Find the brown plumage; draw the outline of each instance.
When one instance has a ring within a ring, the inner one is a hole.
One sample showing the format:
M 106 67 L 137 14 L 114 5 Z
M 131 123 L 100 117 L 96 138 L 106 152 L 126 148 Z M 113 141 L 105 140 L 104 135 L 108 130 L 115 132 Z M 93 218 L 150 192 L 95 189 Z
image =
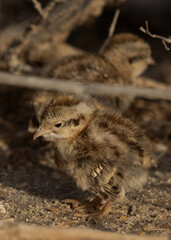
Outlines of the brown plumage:
M 122 33 L 114 36 L 109 42 L 105 48 L 102 54 L 85 54 L 77 56 L 71 56 L 64 58 L 56 63 L 54 65 L 50 71 L 50 75 L 56 78 L 76 81 L 81 82 L 89 82 L 87 83 L 95 82 L 111 84 L 118 85 L 135 85 L 137 77 L 144 72 L 148 65 L 155 63 L 151 56 L 151 49 L 148 43 L 143 40 L 135 35 L 126 33 Z M 106 97 L 108 96 L 100 97 L 96 96 L 99 101 L 106 107 L 111 107 L 122 112 L 126 110 L 129 106 L 133 99 L 131 96 Z
M 148 140 L 137 126 L 128 119 L 122 117 L 116 113 L 110 113 L 107 111 L 99 111 L 92 103 L 83 102 L 71 96 L 59 96 L 51 101 L 42 112 L 39 120 L 40 125 L 37 131 L 34 135 L 34 139 L 40 136 L 53 137 L 56 145 L 63 159 L 66 171 L 70 176 L 74 178 L 76 183 L 83 191 L 87 190 L 97 196 L 95 203 L 101 204 L 102 200 L 106 202 L 99 215 L 106 214 L 109 203 L 124 196 L 124 193 L 127 188 L 138 188 L 143 185 L 146 180 L 148 169 L 155 164 L 155 160 L 153 159 Z

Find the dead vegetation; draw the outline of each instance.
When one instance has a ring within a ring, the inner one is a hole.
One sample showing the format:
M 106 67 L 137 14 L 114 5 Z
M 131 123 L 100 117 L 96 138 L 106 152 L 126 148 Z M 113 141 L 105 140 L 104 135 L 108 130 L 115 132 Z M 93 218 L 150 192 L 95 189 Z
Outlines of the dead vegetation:
M 153 38 L 156 38 L 162 40 L 162 42 L 166 50 L 169 51 L 170 49 L 167 44 L 167 43 L 170 44 L 171 44 L 171 36 L 167 38 L 156 34 L 152 34 L 149 30 L 148 21 L 145 22 L 146 26 L 146 29 L 143 28 L 145 27 L 140 27 L 140 30 L 148 35 Z
M 1 159 L 0 182 L 0 219 L 13 222 L 14 226 L 8 224 L 0 228 L 0 238 L 9 239 L 17 231 L 16 239 L 38 239 L 39 231 L 55 231 L 53 236 L 58 230 L 32 228 L 28 226 L 16 226 L 15 222 L 47 226 L 62 226 L 70 222 L 75 227 L 86 228 L 81 234 L 80 238 L 94 239 L 92 235 L 104 240 L 103 233 L 106 239 L 134 239 L 132 236 L 122 235 L 117 233 L 137 234 L 143 236 L 135 237 L 137 239 L 154 239 L 150 236 L 144 237 L 143 235 L 155 234 L 159 235 L 157 239 L 166 239 L 170 229 L 170 206 L 168 190 L 170 186 L 171 132 L 171 92 L 170 88 L 171 80 L 170 64 L 171 60 L 169 52 L 161 50 L 161 45 L 155 38 L 151 43 L 157 64 L 146 76 L 139 79 L 139 84 L 142 88 L 124 87 L 111 88 L 100 85 L 82 85 L 60 80 L 54 83 L 49 79 L 42 78 L 51 65 L 64 56 L 80 54 L 88 49 L 93 49 L 102 51 L 111 22 L 113 20 L 107 40 L 114 34 L 120 31 L 130 31 L 129 26 L 124 19 L 124 14 L 129 15 L 129 1 L 124 5 L 125 0 L 75 0 L 29 1 L 26 9 L 20 0 L 14 7 L 14 1 L 8 0 L 0 0 L 0 80 L 1 85 L 0 94 L 0 155 Z M 77 219 L 72 216 L 73 209 L 61 203 L 62 199 L 68 197 L 81 199 L 88 195 L 77 190 L 73 182 L 55 167 L 53 155 L 53 144 L 41 140 L 37 142 L 32 142 L 32 134 L 28 132 L 29 121 L 33 113 L 33 109 L 30 101 L 33 95 L 38 93 L 40 89 L 45 90 L 58 90 L 81 95 L 86 98 L 89 93 L 99 92 L 107 94 L 126 93 L 136 96 L 136 99 L 125 115 L 138 122 L 153 142 L 154 150 L 159 160 L 158 169 L 153 169 L 150 175 L 147 186 L 138 193 L 134 192 L 130 193 L 124 203 L 118 203 L 114 204 L 115 212 L 101 221 L 88 221 L 84 219 Z M 165 47 L 169 49 L 170 39 L 149 33 L 148 24 L 143 31 L 152 37 L 161 39 Z M 105 233 L 88 232 L 87 228 L 92 228 L 103 230 L 118 232 L 114 235 Z M 18 20 L 15 15 L 10 15 L 13 8 L 23 9 Z M 74 238 L 76 233 L 64 233 L 62 229 L 58 231 L 68 240 L 68 234 Z M 113 17 L 116 9 L 120 8 L 120 15 L 117 23 L 119 10 L 113 19 Z M 137 29 L 139 28 L 137 15 L 134 25 Z M 166 36 L 170 34 L 169 27 L 165 27 L 167 32 Z M 103 26 L 105 31 L 100 30 Z M 155 29 L 156 33 L 160 32 Z M 8 232 L 9 228 L 13 229 Z

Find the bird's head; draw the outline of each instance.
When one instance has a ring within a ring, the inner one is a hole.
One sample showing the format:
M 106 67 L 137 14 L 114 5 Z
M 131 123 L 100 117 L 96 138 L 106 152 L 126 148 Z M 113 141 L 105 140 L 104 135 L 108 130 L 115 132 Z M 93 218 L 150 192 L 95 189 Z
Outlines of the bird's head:
M 148 66 L 149 65 L 153 65 L 155 62 L 151 55 L 151 49 L 149 44 L 142 39 L 135 35 L 126 33 L 122 33 L 115 36 L 111 39 L 107 45 L 104 50 L 104 54 L 106 58 L 107 58 L 112 62 L 118 62 L 122 68 L 126 67 L 130 68 L 129 69 L 132 73 L 133 78 L 135 78 L 145 71 Z
M 68 138 L 72 137 L 80 132 L 88 123 L 94 110 L 93 106 L 92 105 L 85 102 L 82 102 L 72 96 L 60 96 L 55 98 L 46 106 L 39 119 L 40 123 L 39 127 L 33 137 L 34 140 L 39 137 L 41 136 L 60 139 L 58 138 Z

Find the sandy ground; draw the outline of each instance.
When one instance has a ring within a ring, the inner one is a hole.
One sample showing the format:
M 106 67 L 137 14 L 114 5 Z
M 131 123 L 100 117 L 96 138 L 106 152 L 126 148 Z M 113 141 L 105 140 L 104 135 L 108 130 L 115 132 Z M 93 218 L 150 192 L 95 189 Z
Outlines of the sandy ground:
M 1 166 L 0 173 L 0 216 L 1 220 L 7 220 L 17 222 L 32 224 L 37 224 L 47 226 L 52 226 L 71 221 L 73 222 L 73 226 L 80 226 L 116 232 L 127 233 L 135 233 L 142 234 L 143 232 L 148 233 L 167 234 L 171 226 L 171 216 L 169 213 L 171 202 L 169 202 L 169 184 L 171 180 L 169 177 L 168 165 L 171 155 L 162 159 L 162 166 L 160 169 L 151 171 L 147 184 L 143 190 L 130 192 L 128 193 L 124 202 L 117 203 L 113 203 L 113 207 L 112 212 L 101 220 L 90 220 L 83 218 L 74 217 L 74 213 L 78 211 L 72 209 L 70 205 L 62 203 L 61 200 L 67 198 L 80 199 L 85 200 L 87 195 L 76 188 L 75 184 L 65 175 L 58 171 L 52 161 L 43 161 L 35 162 L 31 158 L 26 162 L 20 163 L 16 166 L 12 166 L 10 163 L 6 166 Z

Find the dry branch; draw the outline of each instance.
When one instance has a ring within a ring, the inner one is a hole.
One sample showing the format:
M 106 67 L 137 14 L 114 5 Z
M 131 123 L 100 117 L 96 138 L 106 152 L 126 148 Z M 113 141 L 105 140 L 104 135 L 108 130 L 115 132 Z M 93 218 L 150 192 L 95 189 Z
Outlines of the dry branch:
M 45 20 L 48 18 L 49 14 L 53 9 L 56 3 L 59 2 L 63 2 L 66 0 L 53 0 L 48 4 L 47 5 L 43 10 L 41 3 L 37 0 L 31 0 L 33 3 L 35 8 L 41 17 Z
M 35 8 L 42 18 L 45 18 L 43 9 L 41 3 L 37 0 L 31 0 L 33 3 Z
M 167 38 L 159 35 L 153 34 L 149 31 L 148 21 L 145 21 L 146 27 L 146 29 L 143 29 L 145 28 L 141 26 L 139 29 L 143 32 L 150 36 L 150 37 L 155 38 L 161 39 L 164 46 L 167 51 L 171 50 L 170 49 L 167 45 L 167 43 L 171 44 L 171 36 Z
M 93 239 L 100 240 L 153 240 L 167 240 L 169 239 L 165 236 L 142 236 L 134 235 L 122 234 L 107 232 L 96 230 L 84 229 L 60 228 L 45 227 L 33 226 L 19 224 L 9 223 L 1 223 L 0 230 L 0 239 L 7 240 L 62 240 L 95 240 Z
M 48 18 L 50 13 L 53 9 L 55 7 L 56 3 L 60 2 L 64 2 L 67 0 L 53 0 L 45 7 L 44 11 L 46 19 L 47 18 Z
M 84 98 L 94 95 L 106 95 L 110 96 L 121 95 L 128 95 L 136 97 L 141 97 L 149 99 L 156 99 L 171 100 L 171 87 L 166 87 L 165 89 L 143 88 L 132 86 L 113 86 L 105 84 L 98 83 L 88 84 L 77 83 L 73 81 L 61 80 L 60 79 L 44 78 L 29 76 L 14 75 L 4 72 L 0 72 L 0 84 L 22 87 L 45 90 L 59 91 L 65 93 L 75 94 L 79 96 L 86 97 Z
M 27 66 L 24 66 L 29 62 L 26 58 L 26 62 L 23 62 L 25 52 L 28 57 L 32 52 L 32 46 L 36 44 L 39 49 L 42 44 L 42 49 L 44 49 L 44 44 L 49 42 L 49 51 L 51 51 L 51 44 L 50 40 L 56 43 L 56 46 L 65 41 L 70 34 L 72 30 L 79 26 L 92 17 L 98 17 L 102 13 L 103 9 L 111 0 L 71 0 L 53 0 L 43 9 L 41 5 L 38 0 L 32 0 L 36 9 L 42 17 L 37 22 L 37 16 L 35 19 L 31 19 L 32 24 L 28 32 L 29 21 L 28 23 L 27 30 L 21 42 L 13 47 L 8 49 L 7 54 L 6 52 L 7 58 L 5 59 L 7 67 L 10 72 L 22 72 L 21 69 L 23 68 L 27 70 Z M 113 4 L 118 6 L 118 4 L 123 2 L 123 0 L 112 0 Z M 55 56 L 55 48 L 53 51 L 53 56 Z M 44 51 L 44 57 L 46 57 L 46 53 Z M 35 58 L 35 62 L 40 62 L 36 60 Z M 48 58 L 51 59 L 51 57 Z
M 101 54 L 110 40 L 114 34 L 116 26 L 120 12 L 120 11 L 118 8 L 115 13 L 111 24 L 109 29 L 108 36 L 101 48 L 100 47 L 99 53 Z

